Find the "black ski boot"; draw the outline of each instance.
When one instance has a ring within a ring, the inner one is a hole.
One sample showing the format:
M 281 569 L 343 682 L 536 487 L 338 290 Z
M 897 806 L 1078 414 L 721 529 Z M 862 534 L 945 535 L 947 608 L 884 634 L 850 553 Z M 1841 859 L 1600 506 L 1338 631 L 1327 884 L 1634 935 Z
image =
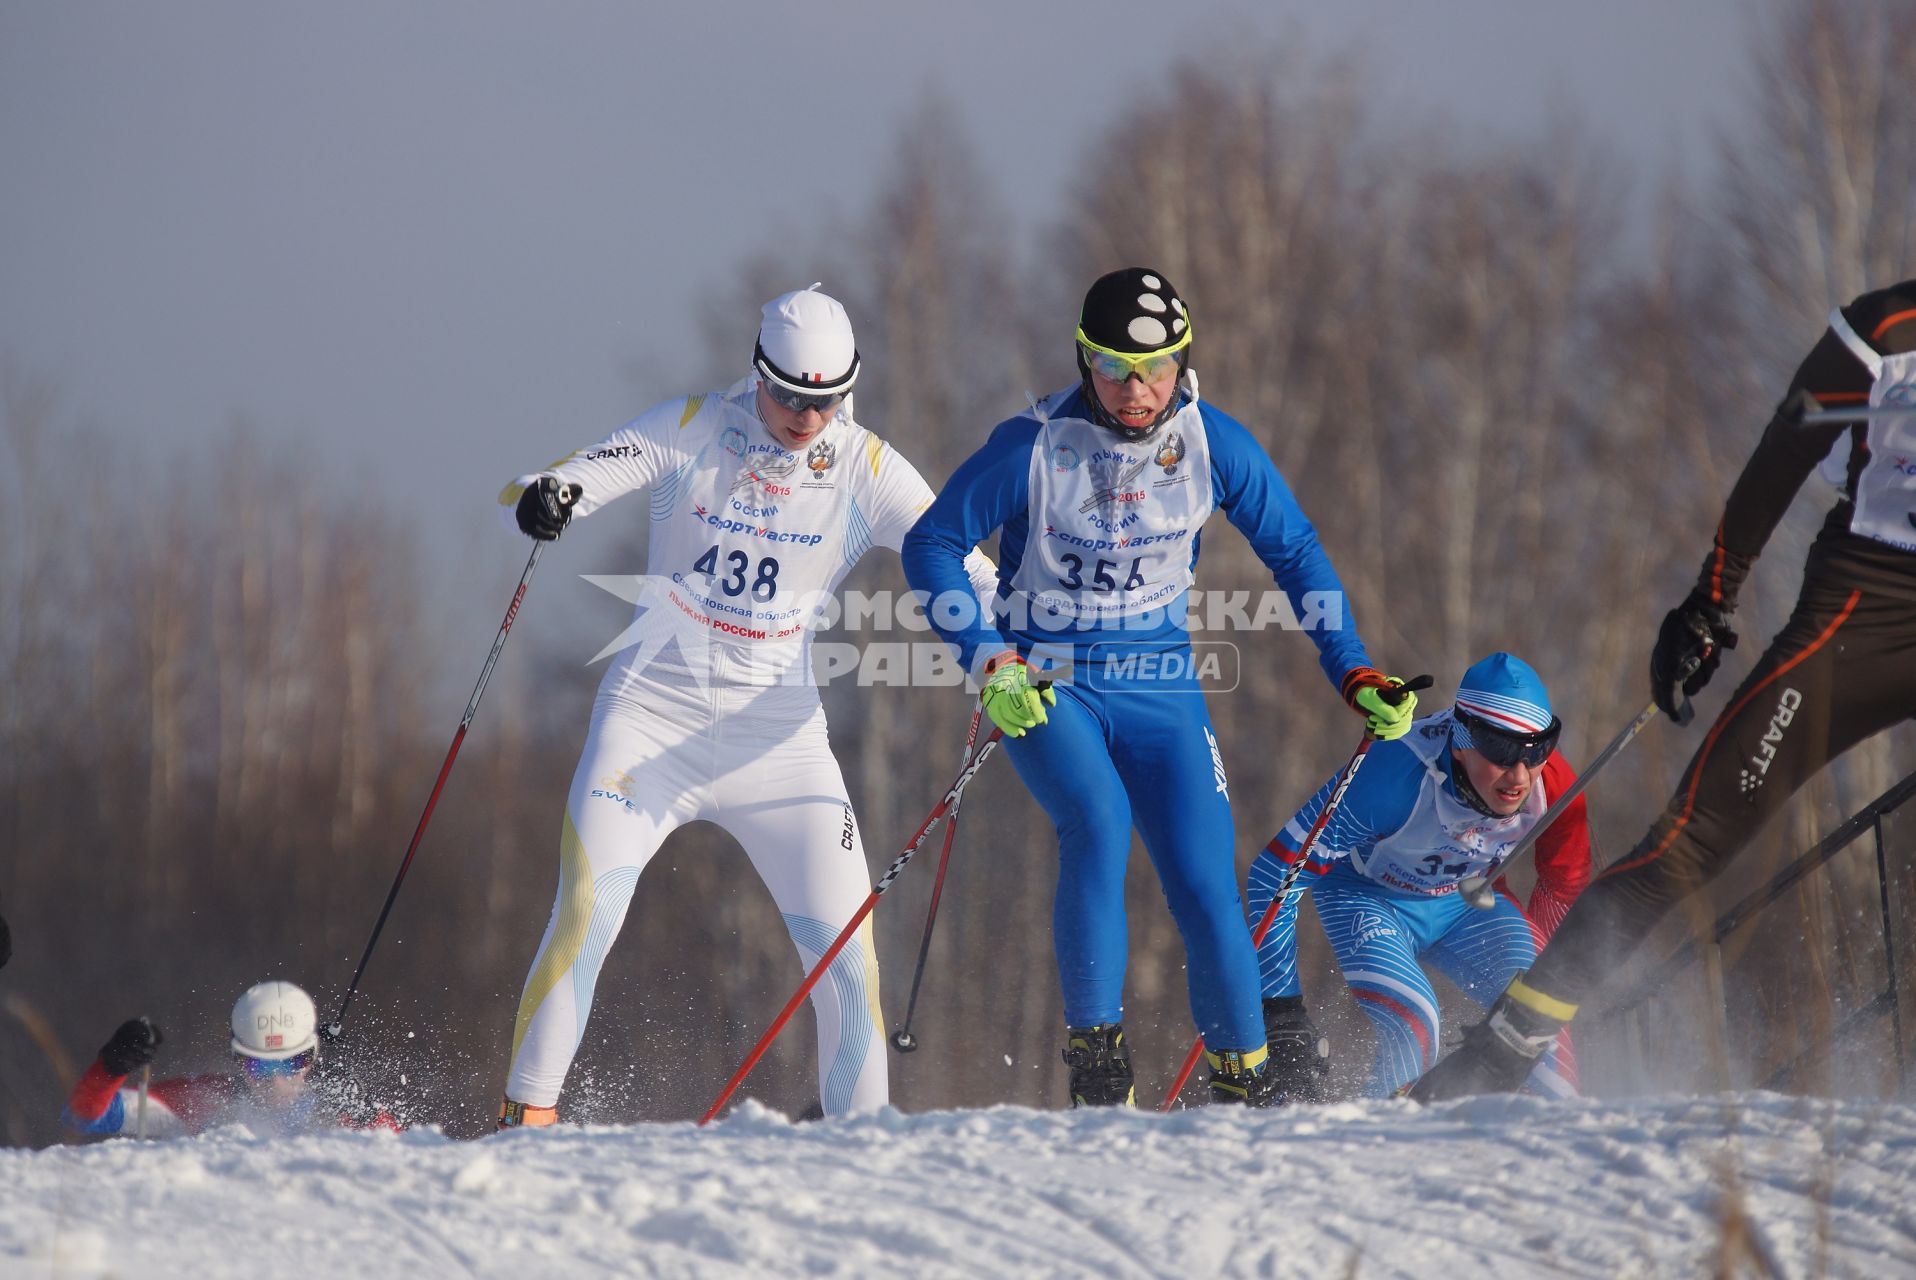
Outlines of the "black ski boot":
M 1269 1107 L 1279 1105 L 1284 1100 L 1280 1095 L 1280 1083 L 1272 1070 L 1268 1053 L 1245 1054 L 1234 1050 L 1219 1055 L 1206 1050 L 1206 1058 L 1210 1068 L 1209 1085 L 1213 1102 L 1249 1105 L 1255 1107 Z M 1247 1057 L 1253 1057 L 1255 1061 L 1247 1062 Z
M 1321 1103 L 1329 1100 L 1330 1042 L 1317 1029 L 1308 1014 L 1301 996 L 1266 997 L 1262 1004 L 1270 1056 L 1264 1072 L 1271 1076 L 1278 1106 L 1293 1103 Z
M 1541 1056 L 1551 1048 L 1575 1007 L 1542 995 L 1517 980 L 1493 1004 L 1485 1021 L 1469 1028 L 1460 1047 L 1407 1088 L 1406 1097 L 1425 1104 L 1485 1093 L 1512 1093 L 1520 1088 Z M 1536 1004 L 1549 1004 L 1566 1013 L 1561 1019 L 1539 1009 Z
M 1087 1028 L 1068 1028 L 1068 1042 L 1062 1059 L 1069 1068 L 1072 1107 L 1113 1106 L 1135 1106 L 1132 1063 L 1121 1024 L 1115 1023 Z

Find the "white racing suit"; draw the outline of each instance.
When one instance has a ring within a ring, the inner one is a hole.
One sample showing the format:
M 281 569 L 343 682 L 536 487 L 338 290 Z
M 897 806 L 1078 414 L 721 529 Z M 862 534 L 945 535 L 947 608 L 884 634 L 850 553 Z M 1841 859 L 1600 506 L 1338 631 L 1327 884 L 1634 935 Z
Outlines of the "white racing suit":
M 905 458 L 852 420 L 850 404 L 800 453 L 780 447 L 757 416 L 755 377 L 723 393 L 667 401 L 595 445 L 508 486 L 499 499 L 509 511 L 539 474 L 582 486 L 578 518 L 639 487 L 652 489 L 648 575 L 634 584 L 639 611 L 602 681 L 565 810 L 557 901 L 520 999 L 506 1094 L 530 1106 L 554 1106 L 584 1031 L 596 981 L 643 869 L 674 827 L 704 818 L 737 838 L 772 895 L 805 966 L 814 965 L 870 892 L 870 872 L 810 668 L 811 627 L 821 603 L 862 555 L 876 544 L 896 549 L 933 494 Z M 814 988 L 821 1103 L 829 1116 L 888 1101 L 876 958 L 868 919 Z M 981 590 L 996 590 L 992 563 L 974 550 L 969 566 Z

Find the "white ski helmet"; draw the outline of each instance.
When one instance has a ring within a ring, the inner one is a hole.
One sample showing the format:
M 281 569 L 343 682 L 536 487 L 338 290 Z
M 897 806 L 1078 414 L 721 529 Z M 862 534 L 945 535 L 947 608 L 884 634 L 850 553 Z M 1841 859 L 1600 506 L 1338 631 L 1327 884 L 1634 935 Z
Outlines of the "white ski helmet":
M 820 291 L 817 282 L 808 289 L 786 293 L 764 304 L 753 366 L 762 377 L 796 391 L 815 394 L 849 393 L 861 366 L 849 318 L 841 303 Z
M 313 999 L 297 985 L 283 981 L 268 981 L 250 987 L 234 1005 L 231 1018 L 233 1052 L 250 1057 L 268 1060 L 284 1060 L 313 1049 L 317 1043 L 317 1014 Z

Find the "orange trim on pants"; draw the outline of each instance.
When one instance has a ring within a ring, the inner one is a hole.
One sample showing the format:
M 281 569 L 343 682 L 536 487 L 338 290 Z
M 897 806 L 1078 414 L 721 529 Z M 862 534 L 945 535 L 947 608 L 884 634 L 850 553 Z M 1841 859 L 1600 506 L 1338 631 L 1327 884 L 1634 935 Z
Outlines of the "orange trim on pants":
M 1670 830 L 1651 850 L 1639 857 L 1620 862 L 1605 870 L 1602 879 L 1643 866 L 1662 856 L 1687 824 L 1692 814 L 1696 792 L 1708 757 L 1718 738 L 1743 709 L 1762 691 L 1824 646 L 1851 614 L 1860 599 L 1861 591 L 1852 591 L 1843 607 L 1823 631 L 1803 650 L 1748 690 L 1720 715 L 1707 736 L 1691 769 L 1689 781 L 1684 793 L 1683 806 Z

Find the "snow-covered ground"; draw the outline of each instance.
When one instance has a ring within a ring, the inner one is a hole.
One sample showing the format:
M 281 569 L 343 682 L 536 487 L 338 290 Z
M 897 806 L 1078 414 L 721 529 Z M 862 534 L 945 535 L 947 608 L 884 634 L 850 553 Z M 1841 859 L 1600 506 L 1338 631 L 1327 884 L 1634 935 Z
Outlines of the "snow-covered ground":
M 996 1110 L 907 1116 L 892 1112 L 798 1126 L 752 1103 L 703 1132 L 688 1124 L 545 1130 L 456 1143 L 430 1131 L 264 1139 L 238 1127 L 183 1141 L 0 1151 L 0 1277 L 374 1277 L 667 1275 L 1524 1277 L 1709 1275 L 1737 1221 L 1748 1223 L 1748 1250 L 1730 1274 L 1916 1276 L 1916 1107 L 1752 1096 L 1578 1104 L 1497 1097 L 1420 1111 L 1410 1103 L 1365 1103 L 1258 1113 L 1212 1107 L 1171 1115 Z

